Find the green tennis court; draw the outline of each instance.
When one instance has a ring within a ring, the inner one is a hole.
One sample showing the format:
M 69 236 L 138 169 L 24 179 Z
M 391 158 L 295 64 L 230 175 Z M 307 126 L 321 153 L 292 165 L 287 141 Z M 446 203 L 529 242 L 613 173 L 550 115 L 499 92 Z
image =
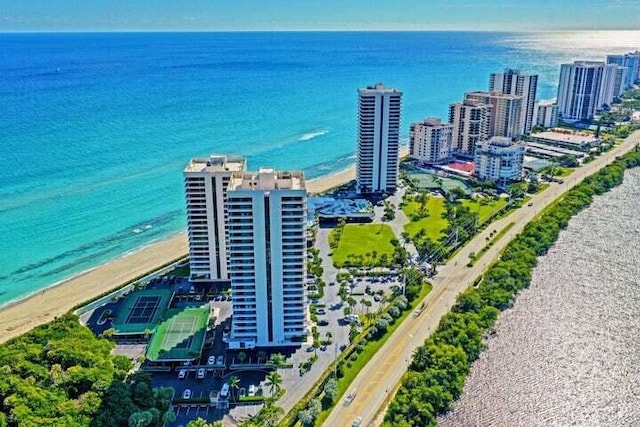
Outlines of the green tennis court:
M 133 292 L 126 296 L 113 322 L 113 326 L 117 335 L 130 335 L 143 334 L 148 330 L 153 330 L 162 318 L 171 297 L 171 290 L 167 289 L 145 289 Z
M 152 361 L 164 360 L 163 361 L 192 359 L 200 355 L 204 342 L 210 311 L 209 305 L 198 307 L 190 307 L 182 309 L 176 309 L 167 311 L 165 318 L 157 327 L 149 344 L 147 352 L 147 358 Z

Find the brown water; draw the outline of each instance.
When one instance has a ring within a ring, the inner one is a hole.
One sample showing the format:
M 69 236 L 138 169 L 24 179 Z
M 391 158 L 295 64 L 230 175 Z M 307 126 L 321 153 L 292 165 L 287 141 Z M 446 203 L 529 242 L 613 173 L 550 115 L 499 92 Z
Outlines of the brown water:
M 591 207 L 574 217 L 547 256 L 540 258 L 530 288 L 520 293 L 513 308 L 501 314 L 495 333 L 487 341 L 488 347 L 474 365 L 465 385 L 464 393 L 451 412 L 438 421 L 443 426 L 640 426 L 640 262 L 640 170 L 627 171 L 623 185 L 596 199 Z

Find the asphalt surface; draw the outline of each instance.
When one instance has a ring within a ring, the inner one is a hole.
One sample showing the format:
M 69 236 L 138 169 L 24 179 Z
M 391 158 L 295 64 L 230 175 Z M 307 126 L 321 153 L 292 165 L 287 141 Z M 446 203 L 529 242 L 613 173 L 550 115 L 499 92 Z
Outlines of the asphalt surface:
M 577 169 L 560 184 L 554 183 L 544 191 L 531 198 L 532 206 L 526 205 L 492 224 L 480 233 L 455 255 L 437 274 L 432 280 L 434 290 L 423 300 L 426 305 L 425 310 L 418 316 L 412 314 L 404 321 L 353 381 L 350 390 L 357 390 L 357 395 L 351 403 L 339 402 L 325 422 L 325 426 L 350 426 L 356 417 L 362 417 L 363 421 L 361 426 L 377 426 L 381 424 L 386 406 L 407 368 L 414 350 L 426 340 L 436 328 L 442 316 L 449 312 L 459 294 L 472 284 L 475 279 L 483 273 L 488 265 L 497 259 L 501 250 L 543 209 L 583 179 L 611 162 L 618 156 L 632 150 L 640 141 L 640 131 L 636 131 L 618 146 L 587 164 Z M 486 244 L 486 238 L 491 230 L 502 230 L 513 222 L 514 226 L 499 240 L 471 267 L 466 267 L 471 252 L 479 253 Z

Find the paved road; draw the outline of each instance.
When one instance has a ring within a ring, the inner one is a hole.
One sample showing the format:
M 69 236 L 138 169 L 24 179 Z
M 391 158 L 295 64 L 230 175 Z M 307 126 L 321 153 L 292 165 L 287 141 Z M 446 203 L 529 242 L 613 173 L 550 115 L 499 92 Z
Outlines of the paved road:
M 531 207 L 525 206 L 492 224 L 471 241 L 439 271 L 433 280 L 433 290 L 424 300 L 428 307 L 417 317 L 410 315 L 382 347 L 354 380 L 350 389 L 357 389 L 357 396 L 350 405 L 339 403 L 325 422 L 325 426 L 350 426 L 354 419 L 359 416 L 363 418 L 362 426 L 376 426 L 382 423 L 383 413 L 389 399 L 405 372 L 414 350 L 426 340 L 437 326 L 442 316 L 450 311 L 458 294 L 467 288 L 485 270 L 487 265 L 496 260 L 500 252 L 515 235 L 545 207 L 587 176 L 592 174 L 605 165 L 612 162 L 616 157 L 633 149 L 640 141 L 640 131 L 636 131 L 620 145 L 609 152 L 602 155 L 592 162 L 579 168 L 564 180 L 564 184 L 553 184 L 540 194 L 533 196 Z M 465 267 L 469 260 L 468 256 L 470 252 L 479 252 L 486 244 L 485 239 L 491 230 L 503 230 L 511 221 L 515 224 L 499 241 L 495 243 L 473 267 Z

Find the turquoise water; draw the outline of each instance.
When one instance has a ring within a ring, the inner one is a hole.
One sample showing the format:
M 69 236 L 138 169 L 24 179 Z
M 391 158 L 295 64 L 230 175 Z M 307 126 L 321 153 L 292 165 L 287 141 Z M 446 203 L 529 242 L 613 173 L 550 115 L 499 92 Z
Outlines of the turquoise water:
M 403 132 L 406 136 L 409 123 L 427 116 L 446 117 L 448 104 L 461 99 L 465 91 L 486 88 L 489 73 L 509 66 L 540 74 L 539 98 L 554 98 L 560 61 L 601 58 L 606 52 L 622 52 L 640 46 L 638 33 L 601 33 L 595 40 L 591 34 L 425 33 L 254 33 L 0 34 L 0 223 L 0 304 L 16 299 L 141 246 L 182 230 L 185 225 L 181 170 L 191 157 L 217 153 L 241 154 L 248 157 L 250 167 L 302 168 L 310 179 L 348 167 L 354 160 L 357 88 L 380 81 L 404 90 Z

